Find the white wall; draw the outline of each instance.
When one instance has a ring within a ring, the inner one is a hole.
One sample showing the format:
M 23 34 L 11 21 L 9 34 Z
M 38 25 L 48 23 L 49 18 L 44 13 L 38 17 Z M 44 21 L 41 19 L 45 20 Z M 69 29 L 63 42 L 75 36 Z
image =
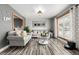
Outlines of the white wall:
M 26 19 L 26 26 L 29 26 L 31 30 L 49 30 L 50 28 L 50 20 L 49 19 L 37 18 L 31 18 L 33 19 L 30 18 L 28 19 Z M 42 22 L 42 21 L 46 23 L 46 26 L 44 27 L 33 27 L 32 25 L 32 21 L 38 21 Z
M 54 37 L 57 38 L 57 19 L 55 17 L 54 22 Z

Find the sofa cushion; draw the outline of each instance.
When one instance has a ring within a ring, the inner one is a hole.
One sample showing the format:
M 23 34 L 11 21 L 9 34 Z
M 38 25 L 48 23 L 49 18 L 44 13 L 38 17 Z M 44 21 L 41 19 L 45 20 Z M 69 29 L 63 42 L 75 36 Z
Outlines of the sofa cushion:
M 11 31 L 7 34 L 10 36 L 16 36 L 17 35 L 15 31 Z

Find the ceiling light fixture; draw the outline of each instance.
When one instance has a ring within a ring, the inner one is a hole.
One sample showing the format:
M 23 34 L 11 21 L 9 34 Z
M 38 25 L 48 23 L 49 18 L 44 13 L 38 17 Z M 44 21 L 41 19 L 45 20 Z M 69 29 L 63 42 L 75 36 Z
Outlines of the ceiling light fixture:
M 40 9 L 37 13 L 38 15 L 42 15 L 43 14 L 41 10 Z
M 42 14 L 43 16 L 44 10 L 42 7 L 37 7 L 39 8 L 35 8 L 37 9 L 35 10 L 37 15 L 41 16 Z

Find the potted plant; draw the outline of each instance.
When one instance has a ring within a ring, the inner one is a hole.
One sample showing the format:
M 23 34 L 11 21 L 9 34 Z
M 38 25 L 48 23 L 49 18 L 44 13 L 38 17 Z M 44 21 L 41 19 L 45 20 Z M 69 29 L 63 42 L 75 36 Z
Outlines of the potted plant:
M 40 36 L 47 37 L 48 36 L 48 32 L 44 32 L 40 34 L 42 35 Z
M 28 33 L 30 33 L 31 32 L 28 26 L 27 26 L 23 29 Z

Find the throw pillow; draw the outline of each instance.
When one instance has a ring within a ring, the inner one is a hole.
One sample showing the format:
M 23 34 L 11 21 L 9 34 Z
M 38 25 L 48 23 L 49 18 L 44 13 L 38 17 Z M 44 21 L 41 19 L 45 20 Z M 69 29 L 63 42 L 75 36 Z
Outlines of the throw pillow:
M 19 30 L 16 28 L 15 27 L 15 31 L 18 36 L 21 36 L 21 30 Z
M 26 31 L 22 31 L 21 34 L 22 37 L 28 36 L 27 35 Z

